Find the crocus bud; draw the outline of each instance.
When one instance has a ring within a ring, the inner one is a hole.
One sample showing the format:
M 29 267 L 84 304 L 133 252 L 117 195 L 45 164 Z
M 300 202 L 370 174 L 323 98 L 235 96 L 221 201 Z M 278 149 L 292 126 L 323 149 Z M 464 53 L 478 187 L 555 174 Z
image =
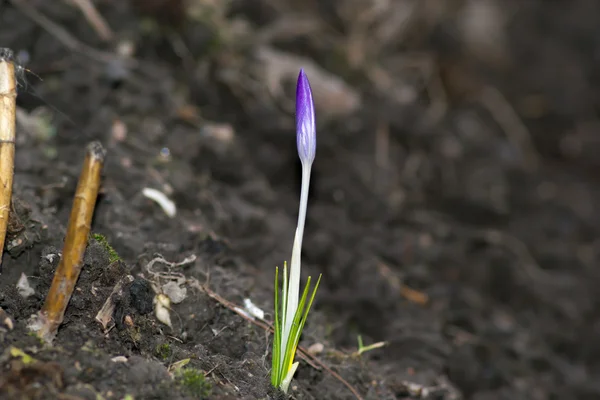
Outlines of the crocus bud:
M 316 151 L 316 131 L 314 105 L 312 97 L 312 93 L 309 81 L 303 69 L 301 69 L 297 80 L 296 99 L 296 114 L 297 146 L 300 159 L 303 165 L 311 165 L 314 160 Z

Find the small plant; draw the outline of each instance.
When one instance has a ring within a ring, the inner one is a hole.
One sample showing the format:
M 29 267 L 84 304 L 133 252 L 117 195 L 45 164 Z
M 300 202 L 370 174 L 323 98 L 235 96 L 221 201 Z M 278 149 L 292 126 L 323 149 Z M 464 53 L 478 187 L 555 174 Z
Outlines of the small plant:
M 155 349 L 155 355 L 160 359 L 164 361 L 172 356 L 173 352 L 169 343 L 163 343 L 158 345 L 157 345 Z
M 212 387 L 210 383 L 206 381 L 205 375 L 201 370 L 190 367 L 182 368 L 176 372 L 176 382 L 187 391 L 193 398 L 202 399 L 208 398 L 210 395 Z
M 121 259 L 117 252 L 114 249 L 109 243 L 105 236 L 101 234 L 95 232 L 92 236 L 94 240 L 100 244 L 105 248 L 108 253 L 109 257 L 109 262 L 112 263 L 120 260 Z
M 384 347 L 388 345 L 388 342 L 383 342 L 385 341 L 375 343 L 365 346 L 361 335 L 357 336 L 358 345 L 358 349 L 353 355 L 357 357 L 359 357 L 364 353 L 377 349 Z
M 289 385 L 298 366 L 294 359 L 302 331 L 316 293 L 321 277 L 320 275 L 309 299 L 308 295 L 311 284 L 310 276 L 300 299 L 300 288 L 301 266 L 301 250 L 306 214 L 311 170 L 316 151 L 316 131 L 314 106 L 310 84 L 304 71 L 300 70 L 297 83 L 296 94 L 296 129 L 298 153 L 302 166 L 302 181 L 298 220 L 292 252 L 291 263 L 288 277 L 287 266 L 284 262 L 283 275 L 283 284 L 280 304 L 279 289 L 279 271 L 276 267 L 275 280 L 275 321 L 271 378 L 272 385 L 287 393 Z

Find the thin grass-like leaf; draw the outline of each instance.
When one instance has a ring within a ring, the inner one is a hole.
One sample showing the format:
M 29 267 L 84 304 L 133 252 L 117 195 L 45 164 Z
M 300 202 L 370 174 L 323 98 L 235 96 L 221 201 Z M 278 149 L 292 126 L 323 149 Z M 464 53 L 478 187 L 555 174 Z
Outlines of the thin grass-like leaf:
M 281 373 L 281 364 L 280 360 L 281 354 L 281 349 L 280 345 L 281 341 L 281 337 L 279 317 L 279 306 L 278 302 L 279 298 L 279 279 L 278 268 L 277 266 L 275 276 L 275 305 L 274 328 L 274 340 L 273 344 L 272 367 L 271 382 L 273 386 L 277 385 L 279 381 Z
M 295 313 L 285 347 L 285 351 L 283 363 L 284 375 L 290 369 L 293 362 L 295 353 L 294 350 L 298 344 L 296 342 L 299 335 L 297 331 L 303 314 L 304 307 L 308 293 L 311 278 L 309 277 L 301 298 Z
M 308 278 L 307 283 L 305 287 L 296 312 L 289 337 L 288 337 L 285 349 L 283 374 L 284 376 L 293 364 L 296 351 L 298 346 L 302 331 L 315 296 L 321 278 L 321 274 L 314 288 L 308 304 L 307 303 L 308 294 L 310 290 L 311 277 Z
M 307 319 L 310 310 L 316 294 L 322 275 L 320 274 L 309 301 L 304 312 L 304 314 L 301 320 L 297 331 L 298 335 L 296 339 L 294 348 L 293 349 L 292 354 L 295 354 L 299 343 L 300 337 Z M 308 290 L 308 284 L 307 287 Z
M 287 300 L 289 296 L 289 277 L 287 271 L 287 262 L 284 262 L 284 269 L 283 280 L 282 295 L 284 300 L 281 307 L 280 326 L 280 354 L 279 363 L 280 372 L 279 383 L 282 379 L 285 374 L 284 367 L 284 362 L 286 351 L 285 345 L 287 342 L 286 322 L 286 318 L 288 306 Z
M 289 297 L 289 283 L 287 267 L 287 262 L 284 262 L 283 284 L 282 293 L 282 308 L 281 323 L 282 335 L 285 335 L 287 323 L 288 295 Z M 283 353 L 283 347 L 282 350 Z

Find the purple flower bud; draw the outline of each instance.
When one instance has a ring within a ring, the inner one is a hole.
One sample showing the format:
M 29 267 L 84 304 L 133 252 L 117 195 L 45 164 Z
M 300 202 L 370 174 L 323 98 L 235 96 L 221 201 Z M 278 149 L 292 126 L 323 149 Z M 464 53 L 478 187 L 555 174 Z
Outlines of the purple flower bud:
M 296 114 L 297 146 L 300 159 L 303 165 L 310 165 L 314 161 L 316 150 L 316 131 L 314 107 L 311 88 L 307 77 L 302 68 L 297 79 L 296 100 Z

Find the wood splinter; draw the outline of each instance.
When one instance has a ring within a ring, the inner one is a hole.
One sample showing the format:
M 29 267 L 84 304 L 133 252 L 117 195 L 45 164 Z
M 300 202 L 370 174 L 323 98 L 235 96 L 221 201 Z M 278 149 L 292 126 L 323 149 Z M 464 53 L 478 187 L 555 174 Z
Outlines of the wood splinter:
M 49 343 L 53 340 L 61 323 L 63 322 L 64 314 L 74 289 L 82 268 L 84 255 L 87 245 L 95 206 L 100 186 L 101 174 L 105 155 L 105 151 L 99 142 L 93 142 L 88 145 L 87 152 L 77 187 L 69 220 L 61 259 L 57 268 L 43 307 L 39 314 L 35 316 L 29 325 L 30 330 L 37 332 L 39 337 Z
M 4 48 L 0 48 L 0 273 L 2 266 L 2 254 L 3 254 L 11 203 L 14 169 L 16 110 L 16 104 L 17 90 L 14 59 L 14 55 L 11 49 Z

